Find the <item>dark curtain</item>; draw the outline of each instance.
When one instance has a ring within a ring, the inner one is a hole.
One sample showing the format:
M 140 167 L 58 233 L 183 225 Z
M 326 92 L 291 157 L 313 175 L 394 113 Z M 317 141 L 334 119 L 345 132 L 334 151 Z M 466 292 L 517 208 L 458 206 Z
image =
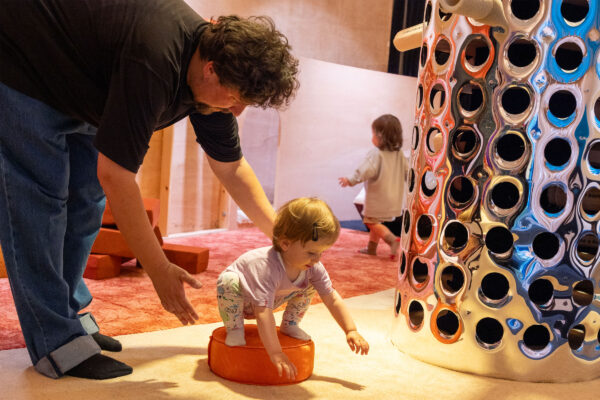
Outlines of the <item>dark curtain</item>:
M 415 49 L 404 52 L 398 52 L 393 45 L 393 39 L 397 32 L 406 28 L 422 23 L 424 16 L 425 0 L 394 0 L 390 37 L 390 47 L 388 63 L 388 72 L 416 77 L 418 73 L 420 52 L 420 49 Z

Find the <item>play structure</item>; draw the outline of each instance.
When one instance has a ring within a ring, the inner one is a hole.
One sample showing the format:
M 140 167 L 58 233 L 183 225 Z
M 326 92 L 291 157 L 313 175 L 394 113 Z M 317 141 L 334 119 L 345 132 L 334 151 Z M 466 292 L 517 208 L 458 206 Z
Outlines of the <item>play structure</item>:
M 600 338 L 598 240 L 600 212 L 600 112 L 598 2 L 581 0 L 427 0 L 423 24 L 398 33 L 393 43 L 400 50 L 421 47 L 414 126 L 412 132 L 408 198 L 405 212 L 392 339 L 399 349 L 427 362 L 462 371 L 514 380 L 567 382 L 593 379 L 600 376 Z
M 245 327 L 245 335 L 246 345 L 233 347 L 225 346 L 226 332 L 225 326 L 214 330 L 210 338 L 208 349 L 208 365 L 214 373 L 226 379 L 240 383 L 260 385 L 283 385 L 296 383 L 307 380 L 313 373 L 315 346 L 312 340 L 304 341 L 280 333 L 277 326 L 277 335 L 283 351 L 297 368 L 298 374 L 292 382 L 284 376 L 278 376 L 276 367 L 272 364 L 259 336 L 257 326 L 249 323 Z

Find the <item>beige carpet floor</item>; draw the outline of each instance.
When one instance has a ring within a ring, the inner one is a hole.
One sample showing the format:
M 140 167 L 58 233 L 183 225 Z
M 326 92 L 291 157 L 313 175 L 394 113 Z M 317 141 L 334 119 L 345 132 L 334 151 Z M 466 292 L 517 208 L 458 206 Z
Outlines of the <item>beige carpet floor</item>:
M 494 399 L 575 400 L 598 399 L 600 392 L 600 380 L 569 384 L 552 384 L 513 382 L 471 375 L 444 369 L 417 361 L 398 350 L 390 343 L 389 334 L 392 319 L 393 289 L 374 294 L 351 298 L 346 300 L 363 336 L 371 343 L 371 353 L 366 356 L 357 356 L 348 349 L 341 331 L 322 303 L 312 306 L 305 317 L 303 328 L 312 335 L 316 348 L 314 373 L 308 380 L 295 385 L 271 387 L 246 385 L 229 382 L 212 374 L 207 365 L 207 348 L 210 332 L 221 324 L 198 325 L 154 332 L 121 336 L 125 350 L 116 357 L 134 367 L 133 375 L 106 381 L 90 381 L 67 377 L 57 380 L 48 379 L 36 373 L 31 366 L 25 349 L 0 351 L 0 399 L 13 400 L 92 400 L 117 399 L 163 400 L 291 399 L 297 400 L 320 399 L 334 400 L 365 399 L 383 400 L 424 399 L 438 400 L 457 399 L 465 400 Z

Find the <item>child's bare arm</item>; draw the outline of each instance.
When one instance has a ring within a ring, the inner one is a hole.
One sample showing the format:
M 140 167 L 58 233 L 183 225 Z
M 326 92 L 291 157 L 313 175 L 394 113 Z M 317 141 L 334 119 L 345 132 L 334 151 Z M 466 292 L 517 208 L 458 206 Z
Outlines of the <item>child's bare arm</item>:
M 342 328 L 346 335 L 346 339 L 350 349 L 358 354 L 367 355 L 369 350 L 369 344 L 358 332 L 355 324 L 341 296 L 334 290 L 328 295 L 323 297 L 322 300 L 340 327 Z
M 277 369 L 279 377 L 283 372 L 289 380 L 294 380 L 297 374 L 297 368 L 283 352 L 277 336 L 276 325 L 272 309 L 264 307 L 255 307 L 254 311 L 256 318 L 260 338 L 272 362 Z

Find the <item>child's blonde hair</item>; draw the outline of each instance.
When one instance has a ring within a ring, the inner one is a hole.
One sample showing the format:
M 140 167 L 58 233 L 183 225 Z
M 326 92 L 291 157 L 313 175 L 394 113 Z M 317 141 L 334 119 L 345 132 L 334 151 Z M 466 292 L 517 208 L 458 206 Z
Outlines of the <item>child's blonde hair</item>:
M 373 131 L 379 140 L 379 150 L 398 151 L 402 148 L 402 129 L 401 124 L 397 117 L 390 114 L 384 114 L 373 121 L 372 126 Z
M 278 210 L 273 230 L 273 245 L 276 250 L 281 252 L 282 250 L 278 242 L 283 239 L 294 241 L 300 240 L 303 245 L 310 240 L 316 241 L 325 238 L 327 243 L 335 244 L 340 232 L 340 225 L 338 220 L 333 213 L 331 209 L 324 201 L 317 198 L 308 198 L 304 197 L 291 200 L 285 204 Z

